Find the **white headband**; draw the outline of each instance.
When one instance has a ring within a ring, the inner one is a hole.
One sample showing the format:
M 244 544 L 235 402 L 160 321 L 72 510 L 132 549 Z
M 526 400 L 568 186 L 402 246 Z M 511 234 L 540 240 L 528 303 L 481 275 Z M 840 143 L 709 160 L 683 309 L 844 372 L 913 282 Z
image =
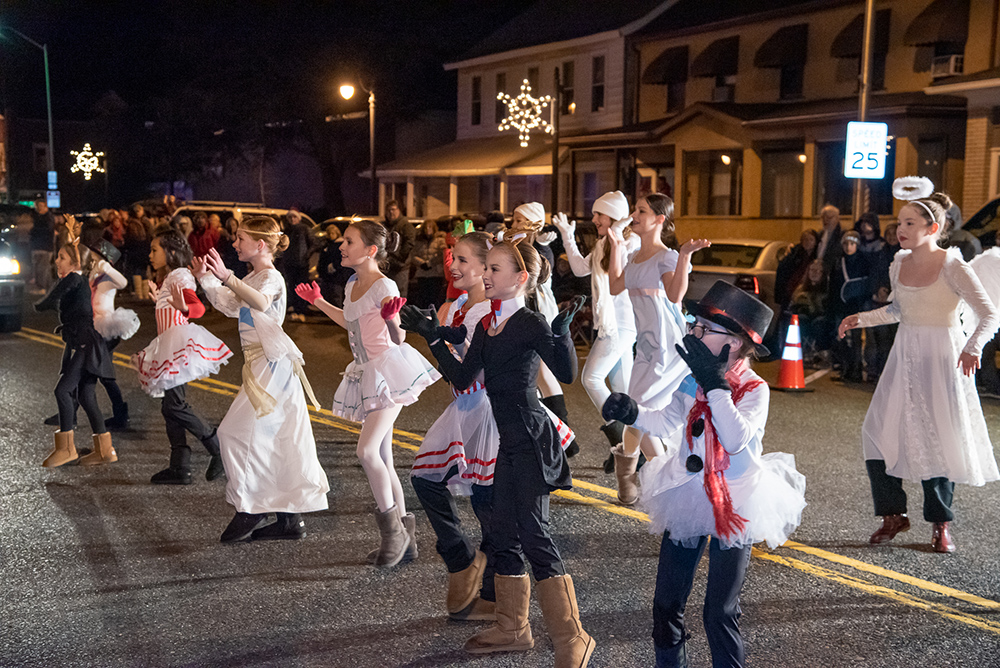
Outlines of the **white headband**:
M 931 209 L 924 203 L 918 200 L 912 200 L 907 203 L 920 205 L 929 214 L 932 223 L 938 223 L 937 218 Z

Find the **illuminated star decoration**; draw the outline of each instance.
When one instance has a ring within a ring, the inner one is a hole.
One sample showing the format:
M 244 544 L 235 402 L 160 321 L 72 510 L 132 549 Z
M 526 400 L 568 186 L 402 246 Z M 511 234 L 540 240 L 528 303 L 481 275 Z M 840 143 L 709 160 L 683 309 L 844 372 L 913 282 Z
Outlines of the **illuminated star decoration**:
M 505 93 L 497 93 L 497 99 L 505 103 L 508 109 L 508 115 L 499 126 L 499 130 L 517 129 L 519 133 L 520 144 L 523 148 L 528 146 L 529 134 L 530 130 L 538 128 L 549 134 L 553 133 L 554 129 L 548 122 L 541 118 L 542 110 L 552 102 L 552 96 L 536 98 L 531 96 L 531 87 L 528 80 L 526 79 L 522 82 L 520 95 L 513 97 Z
M 103 152 L 93 152 L 90 144 L 86 143 L 81 151 L 71 151 L 71 155 L 76 155 L 76 162 L 71 168 L 71 172 L 83 171 L 85 180 L 91 180 L 93 172 L 103 173 L 106 170 L 100 166 L 99 157 L 105 156 Z

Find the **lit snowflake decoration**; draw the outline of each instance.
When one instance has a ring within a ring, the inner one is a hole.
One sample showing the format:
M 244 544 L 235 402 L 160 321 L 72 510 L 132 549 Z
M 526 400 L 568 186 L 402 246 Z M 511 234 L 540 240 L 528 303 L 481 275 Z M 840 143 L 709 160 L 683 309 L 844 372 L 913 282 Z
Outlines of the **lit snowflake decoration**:
M 103 173 L 106 170 L 100 166 L 99 158 L 105 155 L 103 152 L 93 152 L 90 144 L 86 143 L 82 151 L 71 151 L 71 155 L 76 155 L 76 162 L 71 168 L 71 172 L 83 172 L 85 180 L 91 180 L 93 172 Z
M 512 97 L 505 93 L 498 93 L 497 99 L 505 103 L 508 109 L 508 115 L 499 126 L 500 131 L 515 129 L 519 131 L 520 146 L 528 147 L 529 133 L 532 129 L 539 128 L 549 134 L 553 134 L 555 128 L 541 117 L 542 111 L 552 100 L 551 96 L 536 98 L 531 96 L 531 86 L 526 78 L 521 85 L 521 91 L 518 96 Z

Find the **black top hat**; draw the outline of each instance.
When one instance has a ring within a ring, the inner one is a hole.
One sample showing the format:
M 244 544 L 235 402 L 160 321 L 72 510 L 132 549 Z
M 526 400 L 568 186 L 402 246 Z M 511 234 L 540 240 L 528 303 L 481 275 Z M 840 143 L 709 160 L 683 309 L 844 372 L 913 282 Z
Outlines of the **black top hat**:
M 764 334 L 768 331 L 773 314 L 772 309 L 748 293 L 722 280 L 718 280 L 709 290 L 700 301 L 688 308 L 691 313 L 735 332 L 743 332 L 754 342 L 756 351 L 759 356 L 769 356 L 769 350 L 762 343 Z
M 101 238 L 86 244 L 89 249 L 104 258 L 109 264 L 113 265 L 121 258 L 121 252 L 115 246 L 105 239 Z

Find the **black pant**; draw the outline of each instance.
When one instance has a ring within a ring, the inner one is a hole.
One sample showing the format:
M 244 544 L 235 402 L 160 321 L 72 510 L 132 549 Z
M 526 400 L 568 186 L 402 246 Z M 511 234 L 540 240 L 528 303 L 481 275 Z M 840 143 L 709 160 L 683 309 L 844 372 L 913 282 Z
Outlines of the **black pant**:
M 855 328 L 847 332 L 844 338 L 836 341 L 834 345 L 835 360 L 841 365 L 841 379 L 852 382 L 863 382 L 862 329 Z
M 709 570 L 703 616 L 706 633 L 712 656 L 713 668 L 744 666 L 744 647 L 739 628 L 740 609 L 739 599 L 751 553 L 751 545 L 740 548 L 721 549 L 719 540 L 711 538 L 709 550 Z M 684 614 L 687 600 L 691 592 L 695 572 L 709 540 L 708 536 L 702 537 L 695 548 L 686 548 L 673 542 L 664 533 L 659 559 L 653 611 L 653 638 L 657 656 L 657 668 L 675 665 L 667 657 L 677 654 L 676 649 L 685 642 Z
M 93 433 L 100 434 L 106 431 L 104 419 L 97 402 L 95 389 L 99 378 L 84 369 L 85 355 L 84 351 L 74 351 L 68 346 L 64 349 L 61 375 L 54 390 L 59 412 L 60 432 L 73 432 L 78 399 L 85 410 Z
M 416 476 L 411 477 L 412 486 L 437 536 L 436 549 L 444 561 L 449 573 L 455 573 L 470 567 L 475 556 L 475 549 L 462 528 L 454 497 L 448 488 L 447 480 L 457 474 L 458 470 L 454 465 L 440 482 Z M 487 557 L 487 563 L 483 574 L 480 598 L 489 601 L 495 601 L 494 578 L 494 549 L 491 536 L 491 521 L 493 510 L 493 486 L 473 485 L 470 502 L 480 524 L 482 538 L 479 548 Z
M 566 574 L 560 555 L 549 533 L 549 504 L 548 487 L 544 479 L 537 456 L 533 448 L 515 452 L 507 452 L 501 447 L 495 467 L 493 491 L 493 537 L 496 553 L 496 574 L 514 576 L 524 574 L 524 556 L 529 560 L 536 581 Z
M 215 456 L 219 455 L 219 444 L 216 431 L 208 426 L 194 411 L 186 399 L 186 385 L 181 385 L 165 391 L 161 404 L 161 412 L 165 420 L 167 436 L 171 447 L 170 468 L 184 472 L 189 470 L 191 450 L 187 444 L 186 433 L 189 432 L 202 442 L 209 454 Z
M 865 460 L 870 481 L 876 516 L 907 513 L 907 499 L 901 479 L 887 474 L 884 460 Z M 951 509 L 955 484 L 944 477 L 936 477 L 921 482 L 924 494 L 923 513 L 924 519 L 929 522 L 951 522 L 955 517 Z

